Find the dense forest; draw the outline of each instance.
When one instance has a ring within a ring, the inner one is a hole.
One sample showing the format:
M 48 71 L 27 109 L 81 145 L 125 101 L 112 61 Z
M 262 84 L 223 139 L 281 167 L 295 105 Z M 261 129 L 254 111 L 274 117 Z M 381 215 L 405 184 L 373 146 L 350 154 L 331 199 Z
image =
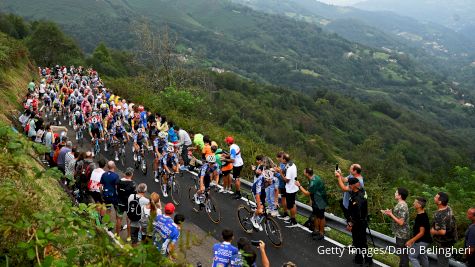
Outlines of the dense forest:
M 467 226 L 463 218 L 466 208 L 475 200 L 474 143 L 475 109 L 466 108 L 458 102 L 462 97 L 471 101 L 463 90 L 437 74 L 427 71 L 409 57 L 384 52 L 346 41 L 337 35 L 326 33 L 316 26 L 271 15 L 262 15 L 258 18 L 260 37 L 253 39 L 238 31 L 229 39 L 218 38 L 219 34 L 208 31 L 187 30 L 181 25 L 170 25 L 170 31 L 179 36 L 173 55 L 188 56 L 195 65 L 177 60 L 168 82 L 157 87 L 151 86 L 153 79 L 148 63 L 137 60 L 136 53 L 112 48 L 106 39 L 89 50 L 61 31 L 57 24 L 47 21 L 26 21 L 19 16 L 2 14 L 0 18 L 0 30 L 25 44 L 31 57 L 37 65 L 71 64 L 91 66 L 102 74 L 107 86 L 116 93 L 135 102 L 144 104 L 148 109 L 166 114 L 184 128 L 209 134 L 216 140 L 221 140 L 228 134 L 236 135 L 247 163 L 253 162 L 253 157 L 261 153 L 271 156 L 281 149 L 288 151 L 293 155 L 300 170 L 308 166 L 315 167 L 324 178 L 332 196 L 331 210 L 338 213 L 337 202 L 339 195 L 332 172 L 335 162 L 346 167 L 352 162 L 359 162 L 363 166 L 373 214 L 378 214 L 374 228 L 389 232 L 388 222 L 376 211 L 393 206 L 392 199 L 387 198 L 397 186 L 403 185 L 411 189 L 411 196 L 424 195 L 430 199 L 438 190 L 448 191 L 453 199 L 450 204 L 456 209 L 461 229 Z M 84 41 L 81 36 L 90 35 L 90 30 L 77 26 L 75 38 Z M 205 68 L 209 64 L 225 68 L 226 73 L 214 73 Z M 239 7 L 237 14 L 255 14 L 250 9 Z M 216 30 L 227 36 L 225 28 L 233 25 L 231 20 L 227 26 Z M 285 60 L 270 55 L 281 56 L 285 50 Z M 225 4 L 224 9 L 238 8 Z M 351 51 L 355 53 L 349 57 L 344 54 Z

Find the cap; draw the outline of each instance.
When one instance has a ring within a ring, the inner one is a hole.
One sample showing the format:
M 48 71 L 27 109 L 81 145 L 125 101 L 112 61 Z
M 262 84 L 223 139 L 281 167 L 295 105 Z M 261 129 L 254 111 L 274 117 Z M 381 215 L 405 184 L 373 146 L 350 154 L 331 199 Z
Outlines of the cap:
M 228 144 L 233 144 L 234 142 L 234 138 L 231 136 L 229 136 L 225 138 L 225 142 Z
M 212 141 L 211 143 L 211 147 L 212 146 L 218 147 L 218 144 L 214 141 Z
M 164 211 L 165 209 L 165 214 L 173 214 L 175 211 L 175 207 L 173 203 L 167 203 L 165 206 Z
M 348 183 L 349 185 L 353 185 L 360 182 L 359 181 L 357 178 L 353 177 L 352 177 L 348 179 Z
M 126 177 L 127 176 L 129 176 L 133 175 L 134 171 L 134 168 L 130 167 L 128 167 L 125 172 Z

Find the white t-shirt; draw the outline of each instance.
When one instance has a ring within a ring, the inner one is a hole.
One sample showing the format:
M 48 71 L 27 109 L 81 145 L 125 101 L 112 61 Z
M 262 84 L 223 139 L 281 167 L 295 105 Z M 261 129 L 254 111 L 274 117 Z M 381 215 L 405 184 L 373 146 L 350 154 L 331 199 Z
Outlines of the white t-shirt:
M 106 172 L 101 168 L 97 168 L 92 171 L 90 181 L 91 179 L 91 186 L 90 191 L 93 191 L 100 192 L 99 186 L 103 172 L 104 173 Z
M 297 177 L 297 168 L 295 164 L 293 163 L 292 162 L 292 166 L 287 165 L 286 173 L 285 177 L 288 179 L 290 179 L 286 184 L 285 186 L 287 194 L 288 193 L 294 193 L 299 191 L 299 189 L 295 184 L 295 180 Z
M 231 159 L 234 159 L 233 166 L 235 167 L 239 167 L 243 165 L 244 164 L 243 161 L 241 154 L 240 148 L 238 145 L 234 144 L 233 143 L 230 147 L 230 151 Z

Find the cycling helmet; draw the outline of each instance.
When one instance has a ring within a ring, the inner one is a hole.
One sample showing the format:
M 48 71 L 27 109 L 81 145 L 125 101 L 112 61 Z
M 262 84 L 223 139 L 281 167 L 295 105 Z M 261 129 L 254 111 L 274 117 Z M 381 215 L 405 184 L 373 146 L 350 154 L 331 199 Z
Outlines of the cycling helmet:
M 94 117 L 92 120 L 92 123 L 97 123 L 98 122 L 97 118 Z
M 92 114 L 93 117 L 97 116 L 97 112 L 93 111 Z
M 141 133 L 145 133 L 144 132 L 143 128 L 140 128 L 137 130 L 139 134 Z
M 209 163 L 215 163 L 216 161 L 216 159 L 215 155 L 210 155 L 206 156 L 206 161 Z
M 119 121 L 118 120 L 115 124 L 116 127 L 120 127 L 121 126 L 121 122 Z
M 141 104 L 138 108 L 139 113 L 140 112 L 144 111 L 144 108 Z
M 159 131 L 158 137 L 162 139 L 165 139 L 167 137 L 167 133 L 162 131 L 160 133 Z
M 170 153 L 174 152 L 174 147 L 172 146 L 168 146 L 167 148 L 167 152 Z
M 79 110 L 78 109 L 75 113 L 76 116 L 80 116 L 80 114 L 81 114 Z

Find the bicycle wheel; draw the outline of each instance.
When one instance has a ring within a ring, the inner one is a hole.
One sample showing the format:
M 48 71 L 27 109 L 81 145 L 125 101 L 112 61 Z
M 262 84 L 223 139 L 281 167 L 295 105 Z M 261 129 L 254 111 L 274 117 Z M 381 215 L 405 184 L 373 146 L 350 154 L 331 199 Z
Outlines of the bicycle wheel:
M 264 228 L 267 236 L 271 242 L 275 247 L 281 247 L 283 243 L 283 240 L 281 231 L 279 226 L 275 220 L 271 217 L 268 216 L 264 218 L 263 223 Z
M 221 216 L 220 211 L 218 207 L 216 202 L 214 200 L 209 194 L 205 202 L 205 209 L 211 221 L 216 224 L 220 222 Z
M 134 165 L 135 169 L 138 169 L 140 165 L 139 158 L 137 155 L 137 160 L 134 161 Z
M 126 161 L 125 148 L 121 148 L 120 155 L 120 161 L 123 167 L 126 167 Z
M 192 187 L 191 185 L 188 191 L 188 197 L 192 205 L 193 211 L 194 209 L 197 213 L 199 210 L 199 205 L 195 203 L 194 195 L 196 194 L 197 190 L 196 186 L 193 185 Z
M 173 201 L 175 205 L 180 205 L 181 194 L 181 190 L 179 182 L 176 179 L 176 177 L 173 177 L 173 180 L 171 184 L 171 188 L 170 192 L 172 200 Z
M 237 213 L 238 220 L 241 227 L 244 231 L 248 233 L 252 233 L 254 228 L 252 222 L 250 221 L 251 217 L 252 219 L 253 213 L 248 206 L 242 204 L 238 206 Z
M 144 175 L 148 174 L 147 173 L 147 166 L 145 158 L 143 157 L 141 161 L 141 170 Z

